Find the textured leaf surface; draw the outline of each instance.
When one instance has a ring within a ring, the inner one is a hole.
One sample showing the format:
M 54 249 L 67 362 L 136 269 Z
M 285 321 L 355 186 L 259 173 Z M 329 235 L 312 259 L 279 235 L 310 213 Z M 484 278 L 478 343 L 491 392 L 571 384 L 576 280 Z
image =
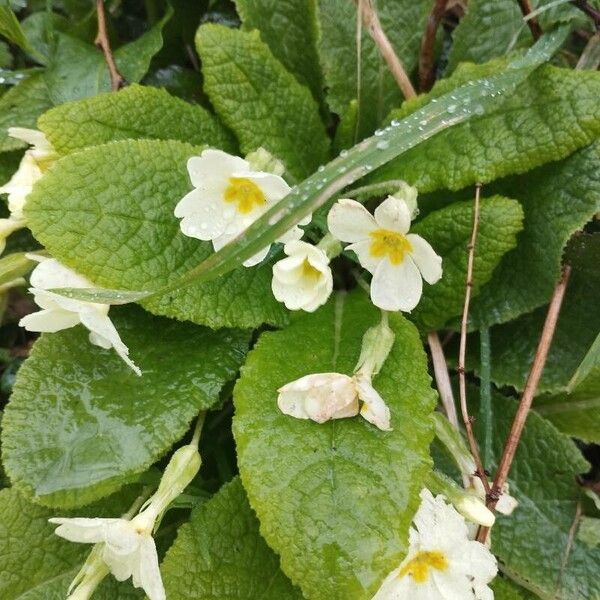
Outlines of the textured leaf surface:
M 511 581 L 500 576 L 498 576 L 491 585 L 494 592 L 494 600 L 533 600 L 537 597 L 525 589 L 521 588 Z
M 309 88 L 316 100 L 320 101 L 323 95 L 323 84 L 317 51 L 317 37 L 316 0 L 235 0 L 237 10 L 241 17 L 244 29 L 249 30 L 255 29 L 259 30 L 263 41 L 267 44 L 276 59 L 303 84 Z
M 48 523 L 48 518 L 56 516 L 55 512 L 28 502 L 14 489 L 0 490 L 0 555 L 2 559 L 0 566 L 0 597 L 4 600 L 64 600 L 68 588 L 92 546 L 71 543 L 60 538 L 53 533 L 55 526 Z M 127 600 L 143 597 L 134 591 L 129 583 L 117 584 L 114 579 L 107 579 L 93 596 L 99 600 Z M 118 516 L 128 507 L 121 499 L 111 498 L 100 505 L 96 505 L 80 516 Z
M 357 75 L 356 22 L 356 4 L 344 0 L 326 0 L 319 3 L 318 9 L 321 32 L 319 49 L 328 92 L 327 96 L 331 109 L 341 116 L 352 99 L 359 99 L 359 122 L 356 142 L 375 130 L 391 110 L 401 104 L 403 97 L 393 77 L 366 29 L 362 30 L 360 60 L 360 80 Z M 398 56 L 409 73 L 415 68 L 425 21 L 431 9 L 431 3 L 427 0 L 378 0 L 376 8 L 381 24 Z
M 184 141 L 198 146 L 207 145 L 230 151 L 236 150 L 234 138 L 217 119 L 201 106 L 193 105 L 172 96 L 166 92 L 155 88 L 132 85 L 116 93 L 112 92 L 62 105 L 47 112 L 39 119 L 39 126 L 59 153 L 64 154 L 90 146 L 102 144 L 113 140 L 146 138 Z
M 241 481 L 237 478 L 224 486 L 209 502 L 193 509 L 189 522 L 180 528 L 175 542 L 167 554 L 161 568 L 167 596 L 171 600 L 266 600 L 302 600 L 302 594 L 293 586 L 280 569 L 279 559 L 260 536 L 258 521 L 249 505 Z
M 156 289 L 178 278 L 213 253 L 212 244 L 183 236 L 173 212 L 175 205 L 191 188 L 186 167 L 187 158 L 197 153 L 192 146 L 174 141 L 140 140 L 117 142 L 87 149 L 65 157 L 48 172 L 28 198 L 27 212 L 32 232 L 57 259 L 85 275 L 97 285 L 111 288 L 137 290 Z M 254 327 L 264 322 L 281 325 L 286 319 L 286 310 L 274 299 L 271 289 L 271 266 L 265 265 L 251 269 L 241 268 L 208 284 L 187 286 L 169 294 L 147 301 L 146 306 L 151 312 L 215 327 Z
M 449 319 L 461 314 L 464 301 L 464 293 L 467 269 L 468 245 L 472 230 L 473 202 L 468 201 L 453 204 L 429 215 L 414 226 L 413 231 L 423 236 L 443 259 L 443 278 L 433 286 L 425 284 L 423 296 L 418 306 L 413 312 L 414 318 L 421 328 L 430 331 L 442 328 Z M 492 276 L 493 271 L 505 253 L 516 246 L 516 235 L 521 229 L 523 212 L 518 202 L 499 196 L 495 196 L 482 201 L 480 209 L 480 227 L 474 264 L 473 295 L 477 294 L 481 288 Z
M 319 115 L 318 107 L 309 90 L 300 84 L 274 57 L 257 32 L 244 32 L 217 25 L 208 24 L 200 27 L 196 37 L 196 45 L 202 60 L 205 90 L 220 117 L 237 134 L 242 152 L 246 154 L 262 146 L 283 161 L 292 175 L 299 178 L 305 177 L 326 161 L 329 142 Z
M 280 554 L 284 572 L 312 599 L 343 599 L 364 600 L 371 598 L 385 576 L 396 567 L 406 551 L 408 527 L 418 503 L 418 494 L 430 466 L 429 449 L 432 434 L 429 416 L 435 398 L 427 371 L 425 355 L 416 328 L 398 314 L 390 315 L 390 324 L 397 336 L 394 347 L 374 385 L 391 408 L 393 432 L 382 432 L 359 417 L 318 424 L 285 416 L 277 407 L 277 388 L 308 373 L 323 372 L 351 373 L 359 356 L 362 334 L 380 317 L 364 295 L 338 296 L 315 314 L 295 320 L 292 325 L 280 332 L 263 334 L 248 358 L 234 392 L 235 408 L 234 429 L 241 475 L 251 503 L 260 520 L 262 533 L 271 547 Z
M 421 192 L 444 188 L 455 190 L 479 182 L 485 183 L 512 173 L 522 173 L 547 162 L 565 157 L 578 148 L 590 143 L 600 134 L 600 109 L 596 100 L 600 92 L 600 73 L 557 68 L 547 65 L 538 69 L 513 92 L 498 100 L 493 109 L 482 115 L 478 115 L 477 99 L 472 102 L 475 116 L 465 123 L 444 131 L 378 170 L 371 180 L 404 179 L 418 187 Z M 402 108 L 392 113 L 391 118 L 400 119 L 440 95 L 469 80 L 483 78 L 497 72 L 507 64 L 503 60 L 483 65 L 463 65 L 452 78 L 439 82 L 430 93 L 405 103 Z M 449 120 L 460 109 L 457 105 L 448 115 Z
M 53 105 L 49 98 L 47 88 L 41 73 L 36 73 L 9 90 L 0 99 L 0 152 L 24 148 L 28 145 L 19 140 L 7 136 L 7 127 L 36 128 L 37 117 Z
M 471 312 L 473 324 L 489 325 L 506 321 L 533 310 L 549 301 L 554 286 L 559 277 L 561 256 L 568 239 L 600 210 L 600 143 L 596 143 L 577 152 L 562 162 L 542 167 L 524 176 L 508 179 L 493 188 L 497 192 L 516 198 L 521 202 L 525 214 L 523 231 L 519 234 L 517 247 L 506 255 L 492 277 L 473 304 Z
M 247 333 L 230 330 L 214 331 L 153 317 L 136 307 L 111 309 L 111 316 L 133 358 L 143 371 L 143 377 L 137 377 L 114 353 L 90 344 L 86 329 L 79 327 L 54 334 L 44 334 L 35 344 L 30 357 L 19 370 L 11 399 L 4 413 L 2 441 L 4 466 L 13 483 L 43 504 L 62 507 L 80 506 L 112 492 L 144 471 L 182 437 L 197 412 L 211 406 L 218 400 L 220 389 L 237 371 L 247 346 Z

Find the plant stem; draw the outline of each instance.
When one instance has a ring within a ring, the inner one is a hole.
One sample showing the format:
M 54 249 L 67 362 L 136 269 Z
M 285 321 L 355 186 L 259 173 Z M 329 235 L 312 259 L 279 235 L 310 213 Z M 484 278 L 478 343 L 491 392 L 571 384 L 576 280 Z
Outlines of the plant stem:
M 458 420 L 454 398 L 446 361 L 442 346 L 437 332 L 430 332 L 428 335 L 428 341 L 430 348 L 436 383 L 442 404 L 449 422 L 458 430 Z
M 439 25 L 446 10 L 448 0 L 436 0 L 428 19 L 427 25 L 422 40 L 419 61 L 419 86 L 421 91 L 425 92 L 430 90 L 434 82 L 434 62 L 433 58 L 436 35 Z
M 203 426 L 205 420 L 206 412 L 201 412 L 198 416 L 193 435 L 192 439 L 190 444 L 198 446 Z
M 493 410 L 491 398 L 491 362 L 490 333 L 488 327 L 484 327 L 479 330 L 480 340 L 480 420 L 483 425 L 483 465 L 490 465 L 492 461 L 493 419 Z
M 526 21 L 534 39 L 534 40 L 538 40 L 542 34 L 542 30 L 536 17 L 532 17 Z M 530 0 L 519 0 L 519 4 L 524 17 L 527 17 L 533 10 Z
M 465 361 L 469 310 L 473 281 L 473 270 L 475 250 L 479 225 L 481 184 L 477 182 L 476 186 L 473 210 L 473 224 L 471 237 L 468 247 L 467 273 L 464 304 L 461 325 L 459 355 L 458 363 L 460 406 L 469 444 L 476 466 L 476 474 L 482 481 L 485 491 L 489 494 L 490 488 L 486 473 L 481 461 L 481 458 L 473 430 L 472 419 L 468 412 L 465 370 Z
M 571 0 L 571 3 L 587 15 L 594 21 L 596 29 L 600 32 L 600 11 L 591 6 L 586 0 Z
M 554 290 L 531 369 L 522 394 L 519 406 L 514 419 L 494 481 L 492 489 L 488 494 L 487 501 L 487 508 L 494 509 L 502 492 L 503 487 L 507 480 L 531 405 L 545 365 L 560 311 L 571 270 L 571 266 L 564 266 L 561 277 Z M 483 543 L 487 536 L 488 528 L 481 527 L 478 533 L 477 540 Z
M 387 64 L 398 85 L 406 99 L 414 97 L 417 95 L 415 90 L 406 72 L 402 63 L 396 54 L 389 40 L 382 27 L 371 0 L 357 0 L 357 4 L 360 11 L 362 20 L 364 24 Z
M 104 0 L 96 0 L 97 16 L 98 32 L 95 41 L 95 45 L 103 52 L 110 76 L 112 90 L 115 91 L 121 88 L 125 85 L 125 80 L 120 73 L 115 63 L 107 33 L 105 9 Z

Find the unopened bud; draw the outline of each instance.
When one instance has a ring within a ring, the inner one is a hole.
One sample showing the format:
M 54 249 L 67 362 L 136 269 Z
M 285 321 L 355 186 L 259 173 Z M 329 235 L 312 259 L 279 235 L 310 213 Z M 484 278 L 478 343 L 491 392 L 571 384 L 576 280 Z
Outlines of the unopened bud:
M 392 194 L 393 197 L 404 200 L 408 207 L 411 215 L 411 219 L 413 219 L 417 216 L 419 212 L 417 200 L 418 190 L 414 187 L 403 181 L 399 185 L 398 189 Z
M 274 174 L 275 175 L 282 176 L 285 172 L 285 165 L 278 159 L 265 149 L 261 147 L 248 154 L 245 158 L 250 164 L 252 171 L 260 171 Z

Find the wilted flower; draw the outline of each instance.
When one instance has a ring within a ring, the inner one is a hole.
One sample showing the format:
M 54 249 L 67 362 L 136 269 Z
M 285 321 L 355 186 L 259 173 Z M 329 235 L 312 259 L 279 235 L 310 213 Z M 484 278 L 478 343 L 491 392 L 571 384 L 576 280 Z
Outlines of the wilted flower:
M 270 208 L 286 196 L 291 189 L 281 176 L 261 171 L 253 171 L 248 161 L 219 150 L 208 149 L 203 151 L 199 157 L 193 157 L 188 160 L 187 166 L 191 181 L 195 189 L 188 193 L 177 205 L 174 212 L 175 216 L 182 219 L 180 225 L 181 231 L 187 236 L 206 241 L 211 241 L 216 252 L 246 229 Z M 301 238 L 303 233 L 297 225 L 276 241 L 284 243 Z M 268 246 L 243 263 L 248 267 L 258 264 L 267 256 L 270 246 Z M 304 225 L 310 222 L 310 216 L 299 224 Z
M 355 252 L 362 266 L 373 274 L 371 285 L 371 298 L 374 304 L 384 310 L 409 312 L 417 306 L 422 294 L 422 278 L 431 284 L 438 281 L 442 274 L 441 259 L 421 236 L 408 233 L 411 220 L 411 211 L 404 200 L 390 195 L 375 211 L 374 217 L 358 202 L 348 199 L 341 199 L 333 206 L 328 215 L 328 227 L 332 234 L 342 241 L 351 243 L 345 248 Z
M 141 370 L 128 358 L 129 350 L 123 342 L 108 315 L 110 305 L 87 302 L 69 298 L 47 290 L 58 288 L 93 288 L 94 284 L 82 276 L 53 259 L 35 255 L 27 255 L 32 259 L 40 262 L 32 272 L 30 278 L 31 287 L 29 291 L 33 294 L 34 300 L 42 310 L 23 317 L 19 324 L 29 331 L 42 332 L 55 332 L 82 324 L 90 331 L 89 338 L 91 343 L 106 349 L 113 348 L 121 358 L 136 374 L 141 375 Z
M 273 265 L 272 291 L 277 300 L 284 303 L 289 310 L 303 310 L 311 313 L 327 302 L 333 288 L 333 280 L 328 258 L 324 251 L 317 247 L 302 241 L 298 240 L 286 243 L 284 251 L 287 256 Z

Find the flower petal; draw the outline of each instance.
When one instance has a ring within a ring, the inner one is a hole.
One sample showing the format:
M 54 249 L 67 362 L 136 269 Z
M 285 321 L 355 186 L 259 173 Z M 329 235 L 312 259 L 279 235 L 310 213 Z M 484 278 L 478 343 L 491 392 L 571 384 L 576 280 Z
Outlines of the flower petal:
M 64 310 L 59 308 L 58 310 L 54 309 L 45 309 L 25 316 L 19 322 L 19 326 L 24 327 L 27 331 L 52 333 L 78 325 L 80 321 L 78 313 Z
M 175 216 L 182 219 L 180 223 L 180 229 L 184 235 L 206 241 L 212 240 L 224 233 L 235 216 L 235 207 L 227 205 L 217 193 L 209 193 L 194 189 L 185 196 L 177 205 L 174 212 Z
M 374 274 L 383 257 L 373 256 L 371 252 L 372 240 L 365 240 L 358 242 L 346 246 L 346 250 L 352 250 L 356 255 L 362 267 L 366 269 L 373 274 Z
M 9 127 L 7 130 L 8 135 L 13 138 L 23 141 L 41 150 L 53 151 L 53 149 L 46 137 L 44 133 L 38 130 L 18 127 Z
M 157 552 L 153 538 L 149 535 L 144 537 L 140 545 L 139 552 L 139 561 L 133 573 L 133 583 L 135 587 L 141 587 L 145 592 L 149 600 L 166 600 L 166 595 L 160 572 Z
M 391 431 L 392 429 L 390 424 L 391 416 L 389 408 L 381 396 L 373 387 L 369 378 L 359 375 L 355 377 L 357 386 L 359 399 L 363 402 L 360 413 L 365 419 L 383 431 Z
M 365 240 L 369 238 L 369 234 L 372 230 L 377 229 L 377 224 L 372 216 L 362 204 L 350 199 L 340 199 L 334 205 L 329 212 L 327 218 L 327 222 L 329 230 L 336 238 L 344 242 L 357 242 Z
M 188 160 L 187 167 L 191 182 L 193 186 L 202 190 L 211 187 L 220 182 L 225 186 L 229 178 L 235 173 L 239 176 L 246 176 L 250 169 L 248 162 L 241 158 L 216 149 L 206 149 L 201 153 L 200 157 L 193 157 Z
M 376 306 L 384 310 L 409 312 L 417 306 L 422 294 L 422 281 L 421 274 L 412 260 L 409 256 L 406 256 L 400 265 L 392 265 L 386 256 L 381 262 L 374 273 L 370 291 L 371 299 Z
M 262 172 L 247 172 L 238 174 L 234 172 L 233 176 L 246 178 L 255 183 L 262 191 L 268 204 L 273 204 L 278 202 L 286 196 L 290 192 L 291 188 L 282 177 L 270 173 Z
M 69 287 L 76 288 L 89 288 L 94 287 L 94 284 L 86 278 L 60 263 L 56 259 L 50 258 L 39 263 L 32 272 L 30 278 L 31 287 L 46 290 L 54 288 L 65 288 Z
M 429 243 L 419 235 L 409 233 L 406 237 L 412 247 L 410 255 L 427 283 L 434 284 L 442 277 L 442 258 L 437 255 Z
M 379 228 L 385 229 L 405 234 L 409 231 L 411 220 L 411 212 L 407 204 L 404 200 L 389 195 L 388 198 L 379 205 L 374 212 L 375 220 Z
M 56 524 L 60 526 L 53 532 L 57 535 L 72 542 L 87 543 L 93 543 L 104 542 L 106 533 L 107 527 L 121 521 L 121 519 L 91 518 L 50 518 L 49 523 Z

